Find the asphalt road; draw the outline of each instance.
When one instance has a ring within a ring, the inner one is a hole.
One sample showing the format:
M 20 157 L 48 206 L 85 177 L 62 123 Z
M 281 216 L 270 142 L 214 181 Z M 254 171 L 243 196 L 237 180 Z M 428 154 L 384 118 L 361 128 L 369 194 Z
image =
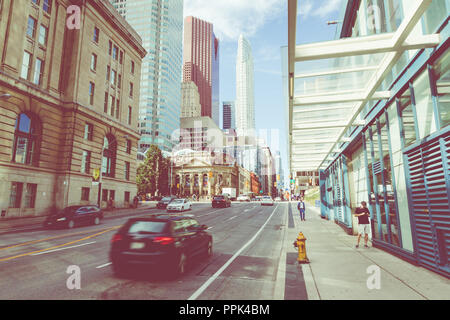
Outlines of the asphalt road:
M 194 204 L 192 210 L 185 213 L 194 215 L 199 222 L 208 226 L 214 241 L 212 258 L 193 261 L 189 267 L 186 274 L 179 278 L 173 279 L 162 277 L 158 272 L 138 273 L 119 278 L 113 274 L 108 255 L 111 239 L 116 230 L 127 221 L 128 217 L 119 217 L 112 219 L 104 219 L 100 225 L 80 227 L 69 230 L 41 230 L 3 235 L 0 240 L 0 299 L 29 299 L 33 300 L 46 299 L 123 299 L 144 300 L 149 299 L 162 300 L 166 299 L 177 300 L 195 299 L 208 300 L 243 299 L 262 300 L 277 299 L 277 277 L 288 212 L 286 203 L 277 203 L 273 206 L 263 206 L 253 203 L 233 203 L 230 208 L 211 208 L 210 204 Z M 79 267 L 81 278 L 80 289 L 68 289 L 67 282 L 72 273 L 66 273 L 70 265 Z M 141 215 L 160 212 L 156 209 L 150 209 Z

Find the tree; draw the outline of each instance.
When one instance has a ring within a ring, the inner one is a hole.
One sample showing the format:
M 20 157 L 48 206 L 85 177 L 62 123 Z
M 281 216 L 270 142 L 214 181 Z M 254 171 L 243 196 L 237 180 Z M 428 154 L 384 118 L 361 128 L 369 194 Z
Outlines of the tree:
M 168 186 L 169 180 L 168 175 L 170 164 L 169 159 L 164 158 L 161 151 L 157 145 L 151 145 L 146 154 L 146 158 L 143 163 L 137 169 L 136 180 L 139 194 L 145 194 L 149 193 L 153 195 L 158 194 L 168 194 Z

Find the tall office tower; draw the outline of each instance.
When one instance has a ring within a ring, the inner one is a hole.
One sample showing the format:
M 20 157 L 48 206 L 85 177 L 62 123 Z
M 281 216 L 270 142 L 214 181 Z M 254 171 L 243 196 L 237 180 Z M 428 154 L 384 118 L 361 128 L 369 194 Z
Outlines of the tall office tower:
M 245 133 L 255 129 L 255 116 L 254 93 L 254 73 L 252 51 L 249 41 L 242 35 L 240 35 L 238 43 L 238 48 L 236 66 L 236 125 L 239 134 L 245 134 Z
M 227 102 L 223 102 L 223 128 L 224 130 L 229 129 L 234 129 L 236 128 L 235 117 L 235 109 L 234 102 L 226 101 Z
M 219 40 L 215 37 L 212 24 L 194 17 L 190 16 L 185 18 L 184 25 L 184 40 L 183 63 L 183 82 L 193 81 L 197 85 L 200 97 L 201 111 L 201 116 L 210 116 L 219 127 L 220 123 L 219 80 Z
M 175 142 L 171 140 L 172 133 L 180 127 L 181 84 L 182 60 L 183 0 L 110 0 L 118 11 L 138 33 L 142 37 L 144 47 L 148 53 L 142 62 L 140 100 L 139 129 L 141 136 L 139 144 L 140 149 L 144 150 L 152 144 L 158 145 L 163 151 L 171 151 Z

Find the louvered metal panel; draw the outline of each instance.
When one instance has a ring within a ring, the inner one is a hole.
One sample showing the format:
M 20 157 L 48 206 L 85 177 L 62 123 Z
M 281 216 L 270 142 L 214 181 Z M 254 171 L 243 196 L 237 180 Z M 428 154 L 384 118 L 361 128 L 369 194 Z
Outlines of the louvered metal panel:
M 448 127 L 443 133 L 426 141 L 420 145 L 409 148 L 405 153 L 409 168 L 408 181 L 410 188 L 410 200 L 412 207 L 412 214 L 414 218 L 418 260 L 421 265 L 450 277 L 450 206 L 449 201 L 450 171 L 450 131 Z

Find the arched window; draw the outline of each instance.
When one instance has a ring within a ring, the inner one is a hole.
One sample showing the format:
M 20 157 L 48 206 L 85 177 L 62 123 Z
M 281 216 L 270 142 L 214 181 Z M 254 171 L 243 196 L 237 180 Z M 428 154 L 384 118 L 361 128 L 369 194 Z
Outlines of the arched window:
M 102 162 L 102 175 L 108 177 L 114 177 L 115 175 L 116 154 L 116 150 L 117 144 L 116 140 L 113 135 L 108 135 L 104 137 L 103 153 Z
M 15 132 L 13 149 L 12 160 L 13 162 L 31 165 L 38 165 L 39 136 L 39 128 L 40 130 L 39 122 L 35 118 L 28 115 L 22 112 L 17 118 L 15 124 Z

